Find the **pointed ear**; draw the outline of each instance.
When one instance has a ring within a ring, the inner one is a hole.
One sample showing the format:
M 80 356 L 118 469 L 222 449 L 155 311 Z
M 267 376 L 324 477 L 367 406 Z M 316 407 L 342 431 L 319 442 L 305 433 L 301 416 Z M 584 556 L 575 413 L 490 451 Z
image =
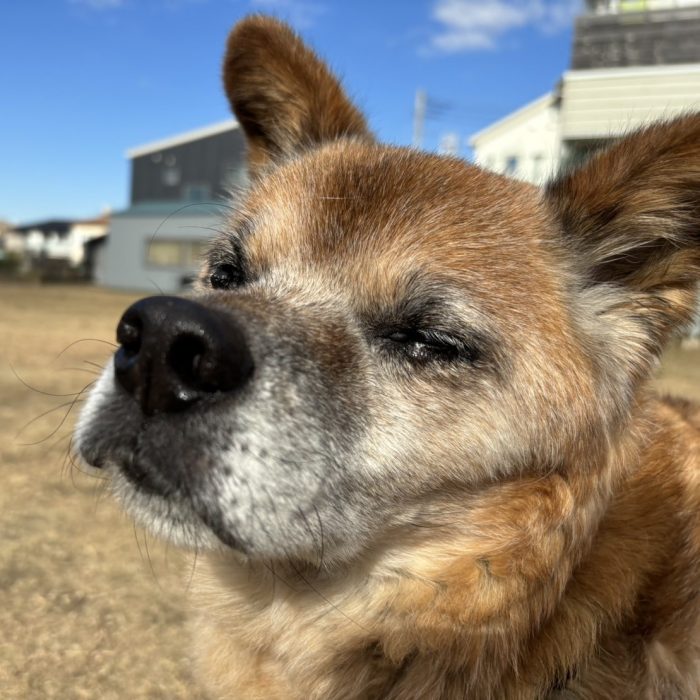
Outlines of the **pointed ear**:
M 597 299 L 606 298 L 608 308 L 595 310 L 599 316 L 613 317 L 636 336 L 628 342 L 639 346 L 640 340 L 650 355 L 657 355 L 674 331 L 691 321 L 697 297 L 697 284 L 700 277 L 700 113 L 654 125 L 620 140 L 608 150 L 594 157 L 580 169 L 565 175 L 547 187 L 546 196 L 555 212 L 567 244 L 581 267 L 588 288 L 598 288 Z
M 271 164 L 312 146 L 346 136 L 371 139 L 364 118 L 347 98 L 339 82 L 325 65 L 286 24 L 266 16 L 251 16 L 238 23 L 229 36 L 223 69 L 225 90 L 233 110 L 247 137 L 249 165 L 252 176 Z

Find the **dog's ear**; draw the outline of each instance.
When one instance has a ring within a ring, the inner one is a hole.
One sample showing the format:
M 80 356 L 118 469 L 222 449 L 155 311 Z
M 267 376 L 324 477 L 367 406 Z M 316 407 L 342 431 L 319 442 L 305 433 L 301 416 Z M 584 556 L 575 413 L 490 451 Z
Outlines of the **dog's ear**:
M 236 25 L 229 36 L 223 69 L 225 90 L 233 110 L 247 137 L 249 166 L 252 176 L 269 165 L 309 147 L 345 136 L 351 136 L 371 139 L 364 117 L 346 96 L 340 84 L 327 67 L 287 25 L 273 18 L 257 15 L 246 18 Z
M 619 333 L 631 336 L 619 338 L 640 353 L 657 356 L 672 333 L 691 320 L 695 306 L 700 267 L 700 113 L 652 126 L 624 138 L 607 150 L 591 158 L 583 167 L 558 179 L 548 186 L 545 196 L 553 207 L 567 244 L 581 267 L 589 294 L 588 299 L 598 299 L 597 315 L 617 323 Z

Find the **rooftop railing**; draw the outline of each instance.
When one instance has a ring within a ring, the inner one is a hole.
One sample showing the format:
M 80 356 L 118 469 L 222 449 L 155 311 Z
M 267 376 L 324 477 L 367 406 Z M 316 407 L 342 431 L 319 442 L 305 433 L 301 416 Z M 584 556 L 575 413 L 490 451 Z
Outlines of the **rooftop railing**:
M 621 14 L 628 12 L 639 12 L 674 9 L 700 6 L 700 0 L 586 0 L 586 5 L 589 13 L 599 15 Z

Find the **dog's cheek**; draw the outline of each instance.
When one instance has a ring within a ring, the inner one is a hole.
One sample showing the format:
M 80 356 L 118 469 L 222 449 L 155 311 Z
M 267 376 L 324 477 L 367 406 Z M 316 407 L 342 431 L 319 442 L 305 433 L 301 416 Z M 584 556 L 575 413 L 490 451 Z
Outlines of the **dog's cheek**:
M 255 377 L 245 396 L 216 412 L 201 429 L 210 437 L 200 436 L 200 442 L 222 446 L 217 455 L 208 460 L 207 468 L 191 474 L 188 485 L 198 513 L 225 542 L 254 556 L 307 558 L 317 564 L 318 557 L 331 558 L 333 549 L 355 548 L 356 533 L 365 517 L 357 502 L 355 450 L 365 429 L 365 375 L 350 343 L 329 345 L 320 341 L 329 339 L 327 328 L 313 339 L 307 338 L 313 326 L 305 324 L 303 339 L 293 329 L 273 327 L 258 356 L 267 358 L 257 365 Z
M 490 478 L 508 457 L 509 446 L 501 440 L 506 422 L 501 410 L 503 392 L 492 386 L 488 378 L 475 377 L 470 368 L 465 368 L 462 377 L 453 376 L 448 383 L 436 373 L 414 374 L 396 382 L 393 375 L 377 376 L 368 406 L 371 414 L 368 423 L 370 428 L 362 443 L 358 445 L 357 456 L 368 491 L 376 501 L 392 501 L 396 504 L 417 498 L 449 482 L 467 484 Z

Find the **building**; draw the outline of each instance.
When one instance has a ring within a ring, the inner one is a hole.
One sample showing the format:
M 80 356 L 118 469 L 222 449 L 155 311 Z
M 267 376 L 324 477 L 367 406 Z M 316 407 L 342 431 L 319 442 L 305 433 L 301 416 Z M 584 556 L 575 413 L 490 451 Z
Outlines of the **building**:
M 97 283 L 108 287 L 150 291 L 177 292 L 188 284 L 196 270 L 209 241 L 221 227 L 223 216 L 227 210 L 226 200 L 230 193 L 246 184 L 246 170 L 244 138 L 236 121 L 224 122 L 131 149 L 127 153 L 131 168 L 130 205 L 127 209 L 113 214 L 108 237 L 104 244 L 91 249 Z
M 473 135 L 470 140 L 477 162 L 490 169 L 537 183 L 542 182 L 564 165 L 575 164 L 612 139 L 651 121 L 671 117 L 682 112 L 700 109 L 700 0 L 587 0 L 587 12 L 576 19 L 570 70 L 566 72 L 553 92 L 518 110 Z
M 90 268 L 86 263 L 85 252 L 87 244 L 103 239 L 106 235 L 110 219 L 109 212 L 97 218 L 77 220 L 44 220 L 16 226 L 9 226 L 2 237 L 2 247 L 4 255 L 13 256 L 19 260 L 20 272 L 35 272 L 43 276 L 66 278 L 90 278 Z
M 537 99 L 484 129 L 471 137 L 470 142 L 474 149 L 477 162 L 488 169 L 532 182 L 542 182 L 552 175 L 558 168 L 561 148 L 559 134 L 559 100 L 553 92 Z

